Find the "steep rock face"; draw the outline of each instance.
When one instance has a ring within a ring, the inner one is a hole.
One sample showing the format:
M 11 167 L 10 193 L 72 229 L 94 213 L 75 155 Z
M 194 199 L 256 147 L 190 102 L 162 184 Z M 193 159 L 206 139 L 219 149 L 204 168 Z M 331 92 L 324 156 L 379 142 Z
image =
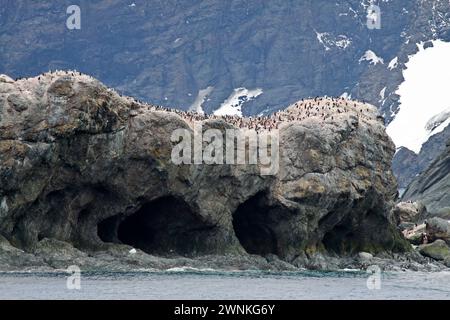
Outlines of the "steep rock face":
M 446 150 L 430 165 L 428 169 L 414 179 L 405 192 L 402 198 L 405 202 L 407 200 L 420 201 L 427 207 L 427 211 L 431 214 L 440 216 L 450 218 L 450 139 L 447 143 Z
M 393 171 L 398 181 L 399 189 L 405 191 L 409 184 L 413 182 L 416 177 L 427 169 L 433 162 L 440 155 L 446 150 L 446 142 L 450 140 L 450 126 L 447 126 L 443 131 L 430 137 L 428 141 L 423 145 L 419 155 L 406 148 L 400 148 L 393 158 Z
M 15 246 L 30 251 L 36 250 L 39 241 L 55 240 L 68 242 L 83 250 L 96 250 L 106 247 L 108 242 L 129 244 L 152 254 L 197 256 L 202 254 L 247 253 L 266 255 L 275 254 L 290 262 L 301 254 L 312 255 L 318 251 L 348 254 L 360 251 L 401 251 L 408 247 L 394 227 L 396 220 L 391 210 L 396 193 L 396 183 L 390 168 L 394 148 L 373 106 L 358 104 L 354 111 L 336 114 L 330 119 L 311 118 L 300 121 L 280 123 L 280 163 L 278 175 L 262 176 L 258 165 L 175 165 L 171 160 L 172 143 L 170 139 L 173 130 L 181 128 L 192 130 L 191 123 L 178 113 L 159 110 L 118 95 L 91 77 L 61 72 L 18 81 L 3 76 L 0 80 L 0 233 Z M 223 129 L 234 127 L 222 119 L 211 119 L 203 121 L 203 126 Z M 359 107 L 364 114 L 365 121 L 357 117 Z

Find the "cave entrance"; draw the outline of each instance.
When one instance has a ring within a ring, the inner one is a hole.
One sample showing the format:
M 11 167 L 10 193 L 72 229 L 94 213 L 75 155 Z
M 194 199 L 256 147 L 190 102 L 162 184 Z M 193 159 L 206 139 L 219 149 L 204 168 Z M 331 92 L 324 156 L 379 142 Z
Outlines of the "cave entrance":
M 208 224 L 191 210 L 187 203 L 180 199 L 175 197 L 169 196 L 145 204 L 135 213 L 122 219 L 117 216 L 106 219 L 99 223 L 98 228 L 98 234 L 101 239 L 106 242 L 113 242 L 127 244 L 151 254 L 166 255 L 193 255 L 204 252 L 208 245 L 207 239 L 214 230 L 214 226 Z
M 248 253 L 262 255 L 271 254 L 278 254 L 277 235 L 275 216 L 271 214 L 271 207 L 266 204 L 266 198 L 264 193 L 259 193 L 240 205 L 233 215 L 233 225 L 235 233 L 241 244 Z
M 106 242 L 119 243 L 121 243 L 120 242 L 117 236 L 117 231 L 119 226 L 120 220 L 120 216 L 113 216 L 101 221 L 98 225 L 98 235 L 102 241 Z
M 359 210 L 367 210 L 355 216 L 348 216 L 337 224 L 324 234 L 322 242 L 326 250 L 341 255 L 350 255 L 362 251 L 374 252 L 372 251 L 381 244 L 381 246 L 389 247 L 390 245 L 391 237 L 386 227 L 388 223 L 383 216 L 379 215 L 372 209 L 365 209 L 363 208 Z M 352 208 L 358 208 L 355 204 Z

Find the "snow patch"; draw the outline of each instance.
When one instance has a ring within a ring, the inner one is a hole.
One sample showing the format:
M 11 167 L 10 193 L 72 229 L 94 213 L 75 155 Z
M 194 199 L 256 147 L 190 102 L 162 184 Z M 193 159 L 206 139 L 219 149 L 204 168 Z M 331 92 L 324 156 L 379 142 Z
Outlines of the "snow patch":
M 378 20 L 380 17 L 378 13 L 374 11 L 370 10 L 368 10 L 366 18 L 369 20 L 367 21 L 373 21 L 374 24 L 379 24 L 379 22 Z
M 385 95 L 387 87 L 385 87 L 380 91 L 379 96 L 380 94 L 380 98 L 379 102 L 382 102 L 383 105 L 385 100 Z
M 15 81 L 12 78 L 5 74 L 0 74 L 0 82 L 12 83 Z
M 347 93 L 349 92 L 346 92 L 342 93 L 340 97 L 346 99 L 351 99 L 351 94 Z
M 361 63 L 363 61 L 369 61 L 369 63 L 375 65 L 379 63 L 384 64 L 384 60 L 376 55 L 372 50 L 367 50 L 363 56 L 359 59 L 359 63 Z
M 448 109 L 434 116 L 427 122 L 426 127 L 425 125 L 426 130 L 431 131 L 435 130 L 437 128 L 450 118 L 450 108 L 448 108 Z
M 322 33 L 318 32 L 315 30 L 317 40 L 323 45 L 326 51 L 330 51 L 332 47 L 342 49 L 344 50 L 350 46 L 352 42 L 351 39 L 344 35 L 333 36 L 326 32 Z
M 343 49 L 345 49 L 351 45 L 351 40 L 347 38 L 347 37 L 343 35 L 339 35 L 337 39 L 335 41 L 335 45 L 340 48 Z
M 204 113 L 202 106 L 204 102 L 207 97 L 212 91 L 215 88 L 211 86 L 208 86 L 207 88 L 200 90 L 195 100 L 191 106 L 189 107 L 189 111 L 193 111 L 201 114 L 205 114 Z
M 330 50 L 330 49 L 325 43 L 325 39 L 324 41 L 325 37 L 329 34 L 327 33 L 320 33 L 316 31 L 315 30 L 316 34 L 316 37 L 320 43 L 324 46 L 326 51 Z
M 380 95 L 381 99 L 384 99 L 385 97 L 386 87 L 385 87 L 380 91 Z
M 393 69 L 397 68 L 398 64 L 398 57 L 395 57 L 395 58 L 391 60 L 388 66 L 389 71 L 390 70 L 394 70 Z
M 450 91 L 448 87 L 450 80 L 450 44 L 441 40 L 433 40 L 433 47 L 424 49 L 423 43 L 418 44 L 419 51 L 410 57 L 403 72 L 404 80 L 396 92 L 400 97 L 400 105 L 399 110 L 394 119 L 387 128 L 387 132 L 395 143 L 397 148 L 405 147 L 416 153 L 419 153 L 423 145 L 431 136 L 444 130 L 450 123 L 450 119 L 448 113 L 450 101 Z
M 259 88 L 253 90 L 249 90 L 244 87 L 234 89 L 233 93 L 228 97 L 214 113 L 214 115 L 222 116 L 225 115 L 233 115 L 242 116 L 242 106 L 244 103 L 256 98 L 263 93 L 263 90 Z

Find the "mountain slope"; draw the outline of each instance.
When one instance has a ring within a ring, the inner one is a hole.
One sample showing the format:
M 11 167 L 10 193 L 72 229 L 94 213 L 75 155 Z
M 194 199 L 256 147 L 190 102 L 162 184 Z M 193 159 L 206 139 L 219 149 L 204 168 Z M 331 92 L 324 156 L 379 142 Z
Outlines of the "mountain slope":
M 180 2 L 134 1 L 134 7 L 122 1 L 81 1 L 81 30 L 65 29 L 66 9 L 71 2 L 6 0 L 0 11 L 0 72 L 16 77 L 33 76 L 49 69 L 76 69 L 94 76 L 128 95 L 163 105 L 179 106 L 187 110 L 195 101 L 201 90 L 212 87 L 201 108 L 208 113 L 213 112 L 239 88 L 250 90 L 260 89 L 264 92 L 258 98 L 243 104 L 243 113 L 247 115 L 278 109 L 304 97 L 321 95 L 338 96 L 346 92 L 374 104 L 379 104 L 379 93 L 386 81 L 377 81 L 370 87 L 362 85 L 368 73 L 386 72 L 386 77 L 397 77 L 398 69 L 388 70 L 388 62 L 404 50 L 405 37 L 416 16 L 417 4 L 412 1 L 380 1 L 383 27 L 379 30 L 371 30 L 366 27 L 368 1 L 279 1 L 245 0 L 225 1 L 215 0 L 205 1 L 191 0 Z M 386 62 L 374 64 L 368 54 Z M 431 39 L 432 35 L 425 32 L 420 41 Z M 389 87 L 385 95 L 390 96 Z
M 432 164 L 434 160 L 446 150 L 446 143 L 450 138 L 450 126 L 447 126 L 444 131 L 430 137 L 427 142 L 423 144 L 420 153 L 417 154 L 406 148 L 400 148 L 395 155 L 393 161 L 393 169 L 396 175 L 398 182 L 400 191 L 404 191 L 415 178 Z
M 439 215 L 450 220 L 450 140 L 448 140 L 446 146 L 446 150 L 421 174 L 415 178 L 403 195 L 403 201 L 421 201 L 427 208 L 428 212 L 434 215 Z

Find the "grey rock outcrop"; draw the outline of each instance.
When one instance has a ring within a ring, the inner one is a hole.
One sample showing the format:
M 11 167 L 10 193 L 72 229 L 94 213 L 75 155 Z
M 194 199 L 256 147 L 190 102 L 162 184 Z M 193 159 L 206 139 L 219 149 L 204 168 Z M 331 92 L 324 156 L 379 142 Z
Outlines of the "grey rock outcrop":
M 444 218 L 450 219 L 450 141 L 449 139 L 445 150 L 426 170 L 413 180 L 405 192 L 402 197 L 402 201 L 419 201 L 425 205 L 429 213 Z
M 407 223 L 409 222 L 413 223 L 417 222 L 425 217 L 427 213 L 425 206 L 419 202 L 401 202 L 396 204 L 394 208 L 395 215 L 399 218 L 399 224 L 403 223 Z
M 418 179 L 418 176 L 430 167 L 433 163 L 446 149 L 446 142 L 450 140 L 450 124 L 441 132 L 430 137 L 427 142 L 423 144 L 421 151 L 417 154 L 410 150 L 402 147 L 395 155 L 393 161 L 393 169 L 394 173 L 397 178 L 400 190 L 404 192 L 413 181 Z
M 434 239 L 439 239 L 443 240 L 449 244 L 450 244 L 450 221 L 445 220 L 437 217 L 434 217 L 434 218 L 427 220 L 426 227 L 427 234 L 431 237 L 432 241 Z
M 365 252 L 360 252 L 358 253 L 358 257 L 361 261 L 365 262 L 369 262 L 373 259 L 373 255 L 369 253 Z
M 449 268 L 450 268 L 450 256 L 448 256 L 444 261 L 444 265 Z
M 411 243 L 415 245 L 419 245 L 423 243 L 425 234 L 426 234 L 426 226 L 425 224 L 422 224 L 418 225 L 414 225 L 410 227 L 406 228 L 403 229 L 402 232 L 405 238 L 406 239 Z
M 89 76 L 61 72 L 13 82 L 0 82 L 0 233 L 18 250 L 35 253 L 38 259 L 50 259 L 53 266 L 59 267 L 67 254 L 81 260 L 89 258 L 84 254 L 106 251 L 113 244 L 126 244 L 155 255 L 196 257 L 208 255 L 275 255 L 289 262 L 304 254 L 309 258 L 328 253 L 349 255 L 364 251 L 373 253 L 409 250 L 409 245 L 394 227 L 397 220 L 392 211 L 396 190 L 396 183 L 390 168 L 394 147 L 377 115 L 375 107 L 361 104 L 353 111 L 335 114 L 333 119 L 323 120 L 316 118 L 280 123 L 280 170 L 275 176 L 261 176 L 258 165 L 175 165 L 170 158 L 173 144 L 170 139 L 173 130 L 181 128 L 192 130 L 190 122 L 178 113 L 158 110 L 117 94 Z M 210 119 L 203 122 L 204 127 L 229 128 L 234 127 L 222 119 Z M 46 254 L 56 247 L 64 248 L 56 255 Z M 363 112 L 365 120 L 358 118 L 358 112 Z M 132 247 L 125 247 L 125 254 Z

